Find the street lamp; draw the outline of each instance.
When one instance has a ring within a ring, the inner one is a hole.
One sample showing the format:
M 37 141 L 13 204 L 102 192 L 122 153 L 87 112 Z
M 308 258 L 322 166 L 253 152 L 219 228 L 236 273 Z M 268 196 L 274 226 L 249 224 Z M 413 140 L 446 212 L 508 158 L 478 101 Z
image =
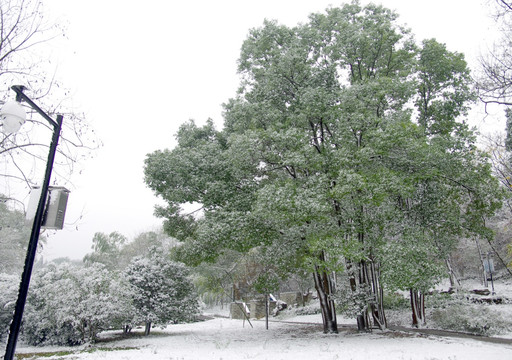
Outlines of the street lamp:
M 0 118 L 3 124 L 3 131 L 10 133 L 18 130 L 25 121 L 25 113 L 19 103 L 25 101 L 33 109 L 49 122 L 53 130 L 53 134 L 48 157 L 45 175 L 41 189 L 41 193 L 34 218 L 30 239 L 19 289 L 19 292 L 12 321 L 10 327 L 9 335 L 5 353 L 4 360 L 11 360 L 13 359 L 27 296 L 32 271 L 36 253 L 41 227 L 43 222 L 45 207 L 52 169 L 62 126 L 63 115 L 58 115 L 55 121 L 37 106 L 29 97 L 24 94 L 25 87 L 17 85 L 10 88 L 16 93 L 16 102 L 7 102 L 0 112 Z
M 0 117 L 2 121 L 3 127 L 3 132 L 8 134 L 12 133 L 16 133 L 22 126 L 26 119 L 26 114 L 24 110 L 17 101 L 10 101 L 5 103 L 0 112 Z

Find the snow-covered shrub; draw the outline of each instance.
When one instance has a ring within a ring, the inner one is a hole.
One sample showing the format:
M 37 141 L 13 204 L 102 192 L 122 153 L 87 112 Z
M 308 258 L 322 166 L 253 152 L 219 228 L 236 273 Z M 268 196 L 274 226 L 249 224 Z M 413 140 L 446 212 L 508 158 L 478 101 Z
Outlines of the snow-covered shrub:
M 171 322 L 177 323 L 191 320 L 197 313 L 199 309 L 198 299 L 188 269 L 183 264 L 170 261 L 167 256 L 155 250 L 147 257 L 138 257 L 133 259 L 124 273 L 124 277 L 129 285 L 133 305 L 136 310 L 135 322 L 144 322 L 146 326 L 146 336 L 149 332 L 152 324 L 166 325 Z
M 95 264 L 85 267 L 74 266 L 69 264 L 49 265 L 36 274 L 32 282 L 29 294 L 27 308 L 25 312 L 23 331 L 26 340 L 33 345 L 51 344 L 62 345 L 74 345 L 95 341 L 98 333 L 103 330 L 115 327 L 119 328 L 133 316 L 131 308 L 116 277 L 101 264 Z
M 307 305 L 303 307 L 297 307 L 292 309 L 295 313 L 296 316 L 305 315 L 311 315 L 320 314 L 321 310 L 319 302 L 314 302 L 312 303 Z
M 476 306 L 472 304 L 454 304 L 443 308 L 434 309 L 431 317 L 433 326 L 447 330 L 460 331 L 474 334 L 490 336 L 502 333 L 512 329 L 512 323 L 508 321 L 500 314 L 492 310 L 492 306 Z
M 12 320 L 14 310 L 17 297 L 20 280 L 19 276 L 1 273 L 0 274 L 0 339 L 2 339 L 8 332 L 11 320 Z

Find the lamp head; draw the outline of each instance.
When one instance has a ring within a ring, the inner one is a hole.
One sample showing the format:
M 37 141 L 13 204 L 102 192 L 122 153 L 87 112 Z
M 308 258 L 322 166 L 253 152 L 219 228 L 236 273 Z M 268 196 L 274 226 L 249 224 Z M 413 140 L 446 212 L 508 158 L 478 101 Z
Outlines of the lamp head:
M 22 106 L 16 101 L 7 101 L 4 105 L 0 111 L 0 119 L 3 125 L 3 133 L 15 133 L 19 130 L 26 120 L 26 113 Z

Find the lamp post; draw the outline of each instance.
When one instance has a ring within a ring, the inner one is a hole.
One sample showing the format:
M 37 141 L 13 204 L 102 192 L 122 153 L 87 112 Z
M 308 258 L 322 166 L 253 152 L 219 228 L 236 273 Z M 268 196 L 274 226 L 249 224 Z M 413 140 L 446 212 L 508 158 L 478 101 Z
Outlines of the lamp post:
M 28 96 L 24 94 L 25 87 L 17 85 L 10 88 L 16 93 L 16 102 L 24 101 L 32 108 L 40 114 L 43 118 L 47 120 L 53 129 L 53 134 L 46 167 L 45 175 L 41 189 L 41 193 L 34 219 L 22 276 L 20 284 L 19 291 L 12 322 L 11 322 L 9 334 L 4 360 L 11 360 L 13 359 L 25 305 L 38 242 L 43 220 L 46 201 L 54 160 L 62 126 L 63 115 L 58 115 L 55 121 L 36 105 Z M 3 122 L 4 130 L 9 130 L 18 128 L 24 123 L 24 112 L 21 112 L 21 107 L 17 108 L 14 103 L 6 103 L 8 108 L 4 107 L 0 113 Z M 9 127 L 14 124 L 13 128 Z

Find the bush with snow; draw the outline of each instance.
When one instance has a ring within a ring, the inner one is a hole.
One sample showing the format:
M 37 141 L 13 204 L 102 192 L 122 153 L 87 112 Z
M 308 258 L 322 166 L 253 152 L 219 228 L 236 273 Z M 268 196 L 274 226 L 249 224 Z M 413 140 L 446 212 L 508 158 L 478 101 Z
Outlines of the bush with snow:
M 321 311 L 320 304 L 317 302 L 310 304 L 303 307 L 296 307 L 294 311 L 296 316 L 321 314 Z
M 85 268 L 65 263 L 58 265 L 51 264 L 35 274 L 30 290 L 24 318 L 23 332 L 27 342 L 34 345 L 52 344 L 59 345 L 74 345 L 95 341 L 99 332 L 114 327 L 120 328 L 123 323 L 129 321 L 133 313 L 131 306 L 123 292 L 123 288 L 116 277 L 101 264 L 94 264 Z
M 9 329 L 10 323 L 12 319 L 16 301 L 18 293 L 19 284 L 20 280 L 19 276 L 8 274 L 0 273 L 0 340 L 7 334 Z
M 481 305 L 477 306 L 472 304 L 454 304 L 443 308 L 434 309 L 431 316 L 433 326 L 447 330 L 458 331 L 480 335 L 491 336 L 501 334 L 506 332 L 512 330 L 512 323 L 504 318 L 500 313 L 493 311 L 491 306 Z
M 144 322 L 146 326 L 146 335 L 148 335 L 152 324 L 166 325 L 171 322 L 175 323 L 190 320 L 198 313 L 199 309 L 198 299 L 187 267 L 183 264 L 170 261 L 166 255 L 155 250 L 147 257 L 135 257 L 125 270 L 124 277 L 129 285 L 132 302 L 136 310 L 135 322 Z

